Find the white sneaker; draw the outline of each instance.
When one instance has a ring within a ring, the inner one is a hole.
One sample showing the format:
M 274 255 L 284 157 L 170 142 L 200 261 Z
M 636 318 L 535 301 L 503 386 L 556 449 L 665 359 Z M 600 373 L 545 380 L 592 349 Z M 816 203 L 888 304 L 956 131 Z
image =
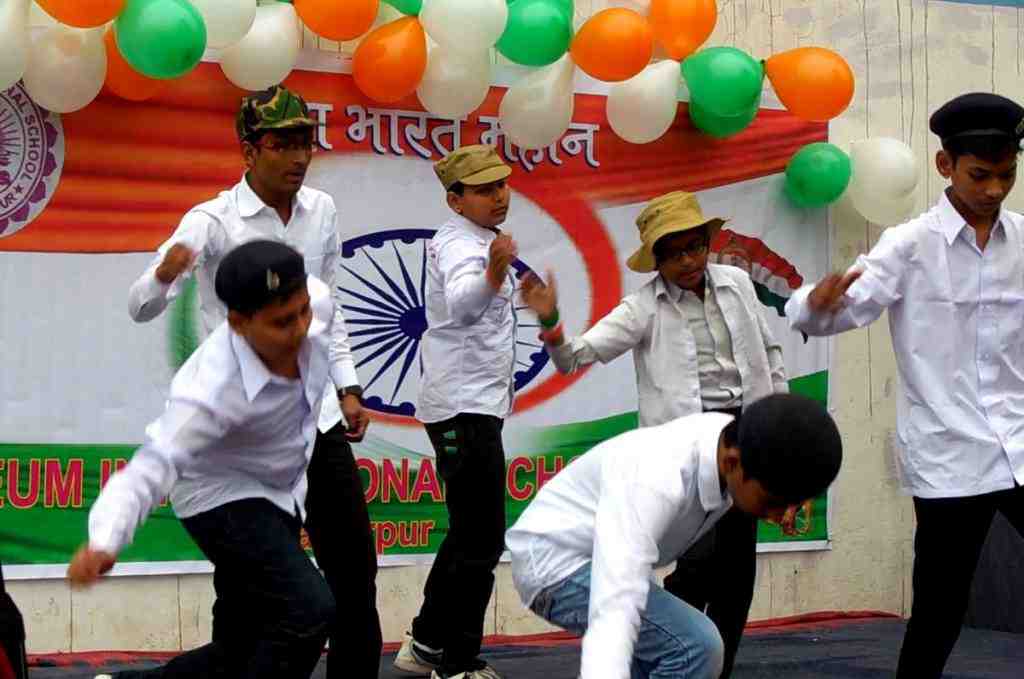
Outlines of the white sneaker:
M 501 675 L 489 664 L 484 663 L 483 667 L 476 669 L 449 675 L 442 674 L 439 670 L 435 670 L 431 675 L 431 679 L 502 679 Z
M 435 649 L 415 641 L 410 633 L 406 633 L 402 644 L 393 664 L 394 668 L 406 674 L 418 676 L 430 676 L 441 664 L 443 654 L 441 650 Z
M 94 679 L 113 679 L 112 675 L 108 674 L 99 674 L 94 676 Z

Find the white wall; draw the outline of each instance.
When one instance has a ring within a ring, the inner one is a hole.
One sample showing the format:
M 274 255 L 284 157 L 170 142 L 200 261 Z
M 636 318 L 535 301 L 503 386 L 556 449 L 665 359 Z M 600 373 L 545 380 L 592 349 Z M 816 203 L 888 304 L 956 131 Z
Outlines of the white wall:
M 719 24 L 710 44 L 732 44 L 760 58 L 797 46 L 824 45 L 839 51 L 857 73 L 857 95 L 849 110 L 831 126 L 832 141 L 840 145 L 869 136 L 900 137 L 916 151 L 924 171 L 916 202 L 920 210 L 934 201 L 943 187 L 932 163 L 937 141 L 927 130 L 928 114 L 951 97 L 971 90 L 993 91 L 1023 101 L 1021 10 L 923 0 L 719 0 Z M 844 436 L 847 458 L 833 494 L 834 550 L 827 552 L 761 555 L 752 620 L 812 611 L 869 609 L 904 614 L 909 610 L 913 520 L 911 503 L 898 495 L 892 451 L 897 376 L 885 318 L 871 327 L 839 337 L 835 343 L 833 407 Z M 114 578 L 89 591 L 71 591 L 63 581 L 10 582 L 8 587 L 25 615 L 31 652 L 107 649 L 158 650 L 189 648 L 209 639 L 212 589 L 208 576 Z M 385 640 L 398 641 L 418 608 L 426 572 L 425 568 L 382 569 L 377 583 Z M 514 634 L 540 631 L 546 627 L 518 604 L 506 566 L 501 566 L 487 624 L 487 633 Z M 832 256 L 836 267 L 845 267 L 877 240 L 880 230 L 840 206 L 833 210 L 835 233 Z M 581 17 L 610 5 L 638 1 L 575 0 Z M 1020 212 L 1024 206 L 1024 192 L 1018 191 L 1009 205 Z

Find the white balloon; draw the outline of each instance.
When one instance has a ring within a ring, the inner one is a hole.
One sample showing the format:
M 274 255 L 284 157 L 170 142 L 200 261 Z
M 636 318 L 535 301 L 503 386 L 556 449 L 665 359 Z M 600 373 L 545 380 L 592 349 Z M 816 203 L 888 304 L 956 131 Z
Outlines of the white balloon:
M 506 92 L 499 107 L 499 120 L 501 128 L 513 143 L 524 149 L 531 150 L 546 148 L 560 139 L 570 125 L 574 109 L 573 82 L 575 66 L 568 54 L 555 63 L 532 72 L 516 83 Z
M 199 10 L 205 22 L 207 31 L 207 43 L 208 47 L 220 49 L 225 48 L 239 41 L 250 31 L 255 19 L 257 7 L 257 0 L 189 0 Z
M 457 119 L 470 113 L 481 105 L 489 92 L 492 77 L 490 55 L 486 50 L 477 54 L 452 50 L 443 46 L 435 46 L 429 53 L 427 67 L 417 92 L 420 101 L 427 110 L 436 115 L 448 118 Z
M 254 91 L 264 89 L 281 83 L 293 69 L 298 56 L 301 36 L 299 20 L 292 4 L 278 2 L 258 7 L 252 28 L 241 40 L 227 48 L 221 54 L 221 67 L 227 78 L 240 88 Z
M 504 31 L 508 17 L 508 9 L 506 0 L 426 0 L 419 16 L 420 21 L 428 35 L 440 45 L 452 49 L 474 54 L 478 54 L 492 47 L 498 40 Z
M 915 205 L 915 192 L 919 181 L 920 171 L 917 159 L 912 149 L 898 139 L 880 137 L 853 142 L 850 146 L 852 173 L 847 191 L 851 204 L 863 216 L 870 221 L 880 225 L 890 225 L 900 223 L 911 215 Z
M 58 24 L 48 30 L 30 45 L 27 64 L 23 78 L 25 88 L 31 98 L 41 107 L 56 113 L 69 113 L 85 107 L 99 94 L 106 77 L 107 59 L 103 38 L 103 28 L 80 29 Z
M 0 43 L 3 47 L 0 57 L 0 91 L 5 91 L 21 79 L 25 71 L 28 59 L 29 23 L 31 0 L 4 0 L 0 7 Z
M 671 60 L 666 60 L 648 65 L 641 73 L 626 81 L 612 85 L 606 102 L 607 116 L 611 128 L 623 139 L 634 144 L 645 144 L 658 139 L 668 131 L 676 117 L 678 106 L 678 96 L 682 79 L 679 63 Z

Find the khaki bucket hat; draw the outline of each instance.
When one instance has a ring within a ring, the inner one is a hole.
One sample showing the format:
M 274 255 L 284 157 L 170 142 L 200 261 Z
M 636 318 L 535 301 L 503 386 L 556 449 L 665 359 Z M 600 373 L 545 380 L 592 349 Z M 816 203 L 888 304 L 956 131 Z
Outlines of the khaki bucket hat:
M 675 191 L 653 199 L 638 217 L 636 221 L 642 245 L 627 259 L 627 265 L 631 270 L 642 273 L 656 271 L 656 262 L 653 252 L 653 246 L 661 238 L 667 235 L 692 229 L 707 225 L 709 244 L 726 220 L 718 217 L 708 217 L 703 214 L 696 196 L 689 192 Z

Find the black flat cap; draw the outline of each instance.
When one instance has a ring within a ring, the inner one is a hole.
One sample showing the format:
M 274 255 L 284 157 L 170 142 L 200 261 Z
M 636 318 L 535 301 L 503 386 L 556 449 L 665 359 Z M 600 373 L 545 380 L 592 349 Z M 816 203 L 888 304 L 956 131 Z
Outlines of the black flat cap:
M 970 93 L 954 98 L 932 114 L 930 121 L 930 130 L 944 141 L 950 139 L 969 136 L 1004 136 L 1019 140 L 1024 137 L 1024 108 L 1007 98 L 991 93 Z
M 215 280 L 215 290 L 218 297 L 230 310 L 250 314 L 261 309 L 274 301 L 281 300 L 289 296 L 306 283 L 306 275 L 303 258 L 296 250 L 284 244 L 269 240 L 255 240 L 240 245 L 225 256 L 217 270 Z

